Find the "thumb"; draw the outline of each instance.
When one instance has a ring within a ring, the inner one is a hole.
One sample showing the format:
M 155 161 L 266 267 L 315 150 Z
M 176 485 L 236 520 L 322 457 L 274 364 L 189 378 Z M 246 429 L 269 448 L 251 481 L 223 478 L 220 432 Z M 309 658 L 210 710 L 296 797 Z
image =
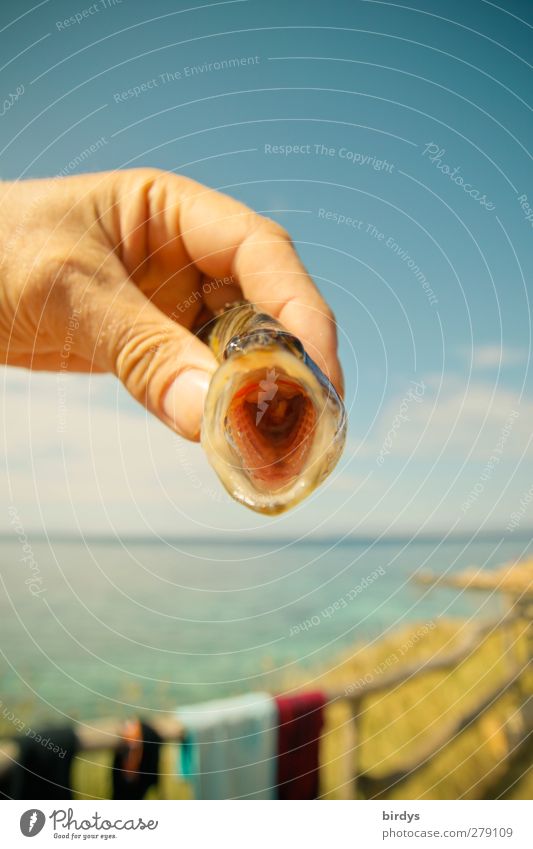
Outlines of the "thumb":
M 215 358 L 207 346 L 185 328 L 168 318 L 138 290 L 131 281 L 127 280 L 112 291 L 99 290 L 91 293 L 90 306 L 81 311 L 89 315 L 89 327 L 94 328 L 87 342 L 92 345 L 91 360 L 106 370 L 114 372 L 133 397 L 180 435 L 190 440 L 198 441 L 205 399 L 211 376 L 217 367 Z

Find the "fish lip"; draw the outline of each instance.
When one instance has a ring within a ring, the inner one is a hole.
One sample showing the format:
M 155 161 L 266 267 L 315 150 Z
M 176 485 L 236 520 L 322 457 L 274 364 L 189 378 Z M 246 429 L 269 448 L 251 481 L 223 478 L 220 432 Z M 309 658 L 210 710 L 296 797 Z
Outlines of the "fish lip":
M 298 357 L 303 360 L 305 354 L 305 350 L 300 340 L 289 332 L 272 329 L 258 329 L 244 334 L 240 334 L 233 337 L 229 340 L 224 352 L 224 358 L 226 359 L 237 354 L 249 353 L 253 349 L 281 348 Z
M 313 491 L 337 463 L 345 441 L 346 431 L 346 413 L 335 389 L 308 355 L 297 357 L 286 345 L 276 344 L 276 334 L 270 334 L 262 340 L 268 344 L 252 346 L 223 361 L 211 380 L 208 392 L 201 436 L 202 444 L 210 462 L 225 488 L 235 500 L 257 513 L 273 516 L 279 515 L 299 503 Z M 290 380 L 301 382 L 317 405 L 319 412 L 316 434 L 320 441 L 320 453 L 312 454 L 303 474 L 280 486 L 260 485 L 250 477 L 240 461 L 224 424 L 228 400 L 239 384 L 246 382 L 253 370 L 273 367 L 287 375 Z M 251 335 L 242 333 L 240 342 Z

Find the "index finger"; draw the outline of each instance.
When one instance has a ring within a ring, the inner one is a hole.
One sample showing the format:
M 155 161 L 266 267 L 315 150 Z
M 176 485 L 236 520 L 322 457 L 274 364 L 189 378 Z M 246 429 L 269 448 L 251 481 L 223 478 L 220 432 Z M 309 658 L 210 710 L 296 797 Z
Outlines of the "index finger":
M 307 272 L 297 253 L 287 232 L 279 224 L 254 212 L 242 203 L 187 179 L 164 173 L 160 178 L 162 191 L 168 193 L 163 206 L 171 206 L 176 189 L 181 196 L 179 207 L 179 231 L 184 246 L 190 258 L 200 270 L 211 277 L 233 276 L 240 285 L 245 298 L 280 321 L 286 328 L 301 340 L 309 354 L 329 377 L 339 392 L 343 392 L 342 370 L 337 355 L 337 335 L 334 315 Z

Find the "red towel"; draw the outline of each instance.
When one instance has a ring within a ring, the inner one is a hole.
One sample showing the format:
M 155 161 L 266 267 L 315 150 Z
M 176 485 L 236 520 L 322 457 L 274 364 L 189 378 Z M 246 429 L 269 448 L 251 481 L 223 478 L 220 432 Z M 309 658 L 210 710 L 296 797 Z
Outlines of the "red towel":
M 278 799 L 304 800 L 317 798 L 318 794 L 319 741 L 323 722 L 323 711 L 326 699 L 324 694 L 318 690 L 289 696 L 279 696 L 275 698 L 279 715 L 277 776 Z

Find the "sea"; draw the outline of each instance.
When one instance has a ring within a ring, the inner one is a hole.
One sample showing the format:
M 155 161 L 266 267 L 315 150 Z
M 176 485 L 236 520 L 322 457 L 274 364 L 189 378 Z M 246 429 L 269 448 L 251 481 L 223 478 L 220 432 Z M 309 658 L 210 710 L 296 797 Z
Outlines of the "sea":
M 181 705 L 249 691 L 282 687 L 304 674 L 310 678 L 335 664 L 341 656 L 394 632 L 436 622 L 440 617 L 476 620 L 502 615 L 505 603 L 500 594 L 423 585 L 413 580 L 417 573 L 451 574 L 472 566 L 486 570 L 533 553 L 532 538 L 496 537 L 460 539 L 305 541 L 226 539 L 209 540 L 72 538 L 55 539 L 29 538 L 23 546 L 15 536 L 0 539 L 0 708 L 27 722 L 73 718 L 88 719 L 147 711 L 169 712 Z

